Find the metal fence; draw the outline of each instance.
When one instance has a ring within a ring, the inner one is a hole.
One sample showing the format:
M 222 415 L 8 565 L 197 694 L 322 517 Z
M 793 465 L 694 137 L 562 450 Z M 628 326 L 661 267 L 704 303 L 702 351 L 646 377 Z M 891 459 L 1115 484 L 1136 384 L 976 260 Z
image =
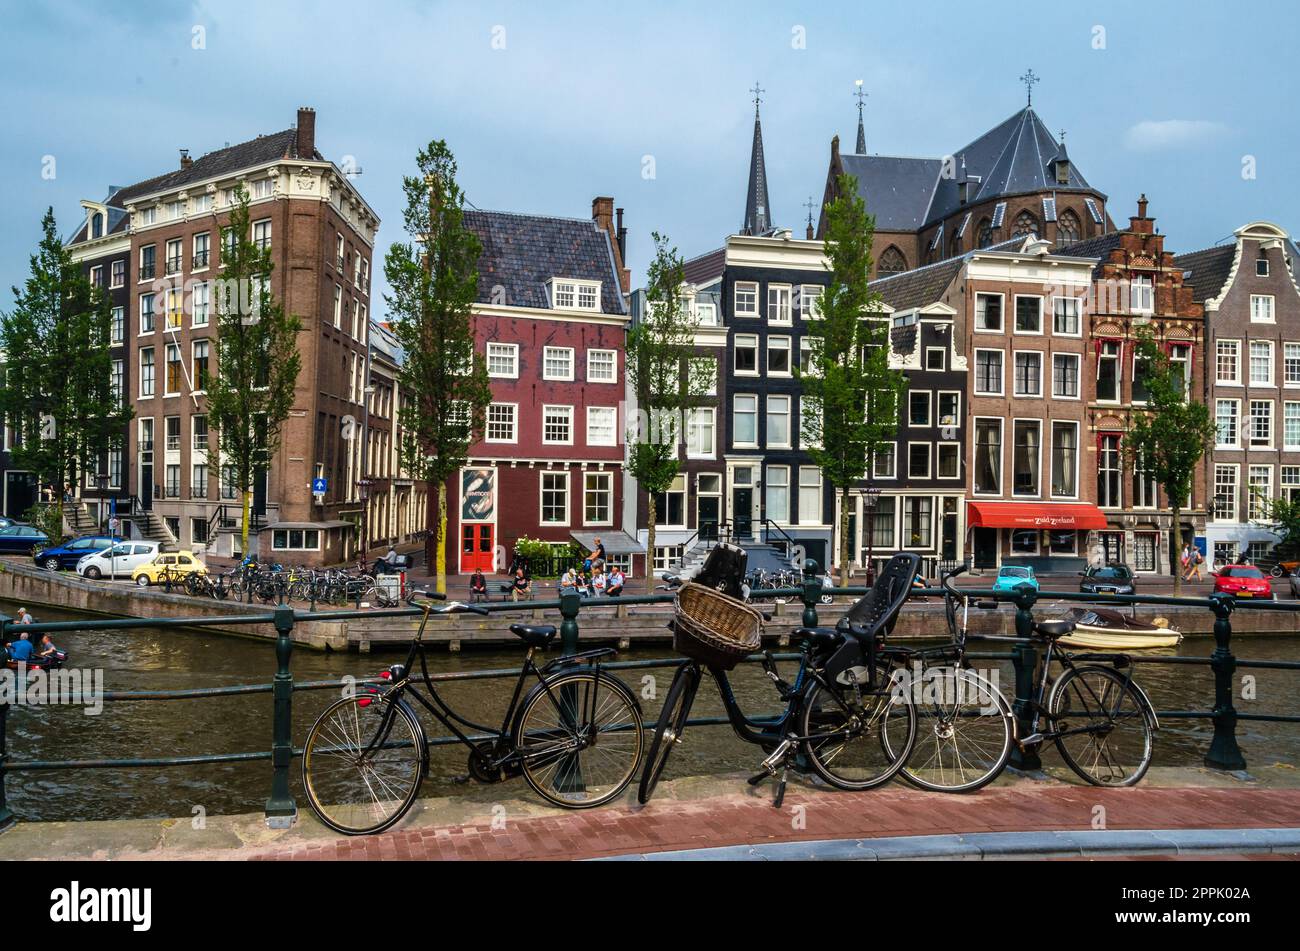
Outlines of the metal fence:
M 292 702 L 294 691 L 342 688 L 343 681 L 294 682 L 290 666 L 295 623 L 320 617 L 282 605 L 269 613 L 213 618 L 130 619 L 45 622 L 20 627 L 36 640 L 41 634 L 88 630 L 195 628 L 272 624 L 275 629 L 276 671 L 271 682 L 191 690 L 105 692 L 104 702 L 156 702 L 266 693 L 274 695 L 269 749 L 223 754 L 194 753 L 167 757 L 51 761 L 10 759 L 6 740 L 9 705 L 0 703 L 0 830 L 17 820 L 5 801 L 5 785 L 8 773 L 92 769 L 171 768 L 205 764 L 271 760 L 272 774 L 265 812 L 269 825 L 287 825 L 298 810 L 290 791 L 289 770 L 302 751 L 292 745 Z M 1100 597 L 1076 592 L 1038 592 L 1026 587 L 1011 593 L 980 589 L 961 589 L 972 597 L 1014 604 L 1016 636 L 979 636 L 984 640 L 1009 642 L 1009 652 L 968 653 L 971 658 L 1011 661 L 1015 676 L 1014 708 L 1024 736 L 1032 713 L 1031 694 L 1039 646 L 1032 638 L 1034 605 L 1041 599 L 1095 603 L 1201 607 L 1214 613 L 1215 649 L 1208 658 L 1132 656 L 1136 664 L 1207 665 L 1214 674 L 1214 702 L 1209 710 L 1157 711 L 1163 719 L 1212 719 L 1215 732 L 1204 758 L 1205 765 L 1222 770 L 1243 770 L 1247 766 L 1235 736 L 1238 720 L 1300 723 L 1300 715 L 1243 714 L 1235 710 L 1232 685 L 1237 668 L 1300 670 L 1300 661 L 1238 661 L 1231 651 L 1231 615 L 1235 609 L 1300 612 L 1300 602 L 1239 602 L 1227 595 L 1192 598 L 1140 595 Z M 616 607 L 668 603 L 674 595 L 628 595 L 616 600 L 592 601 L 567 592 L 558 599 L 532 602 L 529 608 L 558 611 L 563 655 L 578 651 L 579 615 Z M 826 592 L 814 565 L 809 565 L 802 587 L 776 590 L 764 594 L 803 600 L 802 626 L 818 626 L 817 604 Z M 436 682 L 517 677 L 518 669 L 432 674 Z M 386 611 L 332 611 L 330 619 L 421 616 L 422 608 L 405 608 Z M 681 657 L 607 663 L 606 670 L 625 670 L 673 667 L 685 662 Z M 1011 766 L 1028 771 L 1041 767 L 1036 751 L 1015 749 Z M 0 615 L 0 642 L 10 640 L 17 627 L 9 617 Z M 858 597 L 870 590 L 864 586 L 828 589 L 840 597 Z M 692 718 L 692 725 L 727 725 L 726 717 Z M 512 603 L 481 604 L 490 613 L 518 610 Z M 430 747 L 460 742 L 454 737 L 429 738 Z M 942 589 L 918 589 L 917 596 L 942 597 Z M 792 659 L 798 655 L 776 655 L 778 659 Z

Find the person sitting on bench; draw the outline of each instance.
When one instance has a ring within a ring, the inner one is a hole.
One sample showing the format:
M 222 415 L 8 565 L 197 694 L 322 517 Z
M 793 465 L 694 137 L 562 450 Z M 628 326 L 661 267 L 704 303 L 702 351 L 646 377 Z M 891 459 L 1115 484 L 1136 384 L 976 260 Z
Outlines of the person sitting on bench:
M 607 580 L 605 593 L 607 597 L 614 597 L 618 596 L 622 593 L 625 581 L 625 576 L 618 567 L 614 567 Z
M 485 575 L 484 576 L 480 568 L 476 568 L 470 579 L 470 588 L 473 602 L 483 602 L 488 600 L 488 594 Z
M 511 597 L 513 601 L 526 600 L 531 598 L 531 580 L 525 574 L 522 568 L 517 569 L 511 585 Z

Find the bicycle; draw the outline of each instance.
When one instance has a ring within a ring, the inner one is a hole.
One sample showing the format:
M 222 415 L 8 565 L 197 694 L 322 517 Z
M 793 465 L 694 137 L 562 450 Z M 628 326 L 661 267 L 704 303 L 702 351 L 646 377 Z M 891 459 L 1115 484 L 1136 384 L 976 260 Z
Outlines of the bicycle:
M 476 724 L 461 716 L 441 698 L 429 674 L 423 637 L 431 614 L 489 613 L 483 606 L 451 601 L 434 611 L 432 602 L 446 595 L 420 591 L 428 600 L 405 662 L 388 667 L 384 684 L 368 684 L 331 704 L 317 719 L 308 734 L 303 753 L 303 783 L 311 806 L 325 826 L 347 835 L 373 834 L 391 827 L 409 811 L 429 770 L 428 742 L 421 722 L 409 701 L 412 697 L 469 749 L 469 774 L 479 782 L 493 783 L 522 774 L 529 786 L 546 801 L 567 808 L 591 808 L 608 802 L 622 793 L 640 767 L 644 744 L 639 703 L 624 683 L 601 669 L 599 661 L 616 653 L 612 647 L 597 648 L 554 659 L 540 668 L 534 657 L 555 639 L 556 627 L 513 624 L 509 629 L 528 646 L 508 707 L 499 728 Z M 530 677 L 538 681 L 525 693 Z M 483 735 L 470 736 L 461 727 Z M 412 669 L 418 656 L 419 674 Z M 416 688 L 423 683 L 427 697 Z
M 650 800 L 674 747 L 684 741 L 685 727 L 706 666 L 715 681 L 730 723 L 738 737 L 768 752 L 760 772 L 749 779 L 750 786 L 776 777 L 775 807 L 783 803 L 789 769 L 811 770 L 835 788 L 863 791 L 887 783 L 905 764 L 917 734 L 916 708 L 894 690 L 887 662 L 876 654 L 877 643 L 891 627 L 907 596 L 915 555 L 897 554 L 870 591 L 834 629 L 798 629 L 793 634 L 802 640 L 797 674 L 792 684 L 783 680 L 769 651 L 761 651 L 762 666 L 786 708 L 775 718 L 753 719 L 742 712 L 723 666 L 690 658 L 679 667 L 669 688 L 649 746 L 638 789 L 638 799 L 643 805 Z M 713 548 L 693 583 L 720 591 L 739 602 L 745 557 L 743 549 L 724 544 Z M 882 740 L 892 731 L 893 743 Z

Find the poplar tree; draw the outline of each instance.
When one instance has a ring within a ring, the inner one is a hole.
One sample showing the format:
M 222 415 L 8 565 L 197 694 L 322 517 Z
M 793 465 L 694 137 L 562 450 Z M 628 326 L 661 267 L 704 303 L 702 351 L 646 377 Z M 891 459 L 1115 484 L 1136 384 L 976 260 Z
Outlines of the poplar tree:
M 802 444 L 839 494 L 839 583 L 847 586 L 851 560 L 848 533 L 850 487 L 864 477 L 875 454 L 897 438 L 900 402 L 907 383 L 903 371 L 890 367 L 889 325 L 880 312 L 878 295 L 869 288 L 875 218 L 868 214 L 853 177 L 844 174 L 838 181 L 838 197 L 826 205 L 825 253 L 830 279 L 820 299 L 816 318 L 808 325 L 812 343 L 808 371 L 800 373 L 802 392 Z
M 392 245 L 385 258 L 385 273 L 392 292 L 385 295 L 394 332 L 406 355 L 399 376 L 399 386 L 409 398 L 398 410 L 402 430 L 399 447 L 403 466 L 436 487 L 436 497 L 430 493 L 430 533 L 426 546 L 427 563 L 436 563 L 437 591 L 446 591 L 446 546 L 448 481 L 466 464 L 470 447 L 481 436 L 491 393 L 484 356 L 476 352 L 473 306 L 477 296 L 479 240 L 464 222 L 464 196 L 455 179 L 457 164 L 445 142 L 437 139 L 416 155 L 417 174 L 402 179 L 406 202 L 403 225 L 411 241 Z
M 220 462 L 241 494 L 241 550 L 247 553 L 254 479 L 268 468 L 279 445 L 282 426 L 291 411 L 302 363 L 297 336 L 303 327 L 298 317 L 287 313 L 273 295 L 270 280 L 273 269 L 270 247 L 261 247 L 251 239 L 249 195 L 242 183 L 238 184 L 227 227 L 222 231 L 222 279 L 213 282 L 217 341 L 216 373 L 207 378 L 206 386 L 209 421 L 217 428 Z
M 0 347 L 6 368 L 0 388 L 0 413 L 16 435 L 11 452 L 15 466 L 29 470 L 53 488 L 53 512 L 47 523 L 61 530 L 64 494 L 76 485 L 82 474 L 95 468 L 102 453 L 122 446 L 125 427 L 132 414 L 112 388 L 110 344 L 112 305 L 104 289 L 93 286 L 60 241 L 52 208 L 42 218 L 42 238 L 30 261 L 30 274 L 22 289 L 14 287 L 14 308 L 0 317 Z

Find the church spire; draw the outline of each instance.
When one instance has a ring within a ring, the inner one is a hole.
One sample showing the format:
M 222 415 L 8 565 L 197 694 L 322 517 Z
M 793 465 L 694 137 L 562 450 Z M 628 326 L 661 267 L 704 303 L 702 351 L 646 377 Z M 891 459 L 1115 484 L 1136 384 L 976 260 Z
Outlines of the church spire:
M 854 95 L 858 100 L 858 122 L 856 146 L 855 150 L 856 154 L 866 154 L 866 144 L 863 114 L 864 100 L 868 95 L 863 88 L 863 81 L 860 79 L 855 82 L 857 89 Z
M 771 230 L 771 224 L 759 108 L 762 90 L 758 83 L 750 90 L 754 94 L 755 116 L 753 140 L 744 223 L 741 231 L 741 235 L 761 235 Z

